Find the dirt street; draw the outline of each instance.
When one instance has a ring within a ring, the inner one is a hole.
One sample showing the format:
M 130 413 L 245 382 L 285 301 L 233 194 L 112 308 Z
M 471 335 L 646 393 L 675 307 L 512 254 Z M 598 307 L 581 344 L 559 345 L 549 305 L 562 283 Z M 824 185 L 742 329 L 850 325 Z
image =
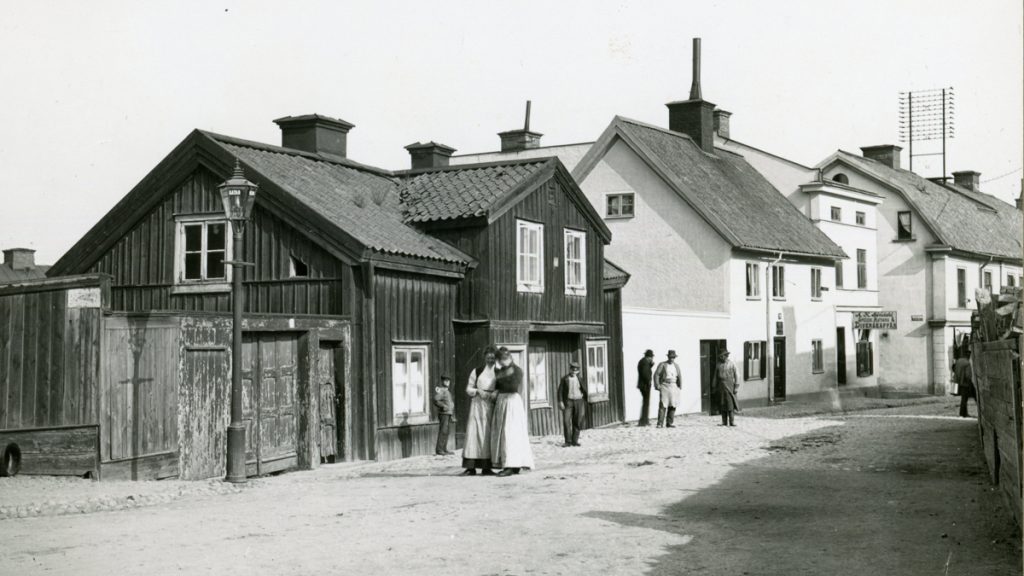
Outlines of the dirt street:
M 675 430 L 618 428 L 584 432 L 581 448 L 562 448 L 557 438 L 543 438 L 533 444 L 539 469 L 512 478 L 460 478 L 457 457 L 422 457 L 395 462 L 340 465 L 263 479 L 242 490 L 189 492 L 136 509 L 0 520 L 0 574 L 291 574 L 653 574 L 792 575 L 797 574 L 1004 575 L 1021 574 L 1019 538 L 997 492 L 989 485 L 978 450 L 975 421 L 955 418 L 955 406 L 946 402 L 828 416 L 765 418 L 741 414 L 736 428 L 719 428 L 717 417 L 683 417 Z

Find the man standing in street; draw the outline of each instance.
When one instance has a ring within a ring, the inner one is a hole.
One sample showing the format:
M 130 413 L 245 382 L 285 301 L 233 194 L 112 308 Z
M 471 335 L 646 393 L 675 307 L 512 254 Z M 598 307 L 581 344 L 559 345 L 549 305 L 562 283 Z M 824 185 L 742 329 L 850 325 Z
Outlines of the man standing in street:
M 588 391 L 587 383 L 579 377 L 580 366 L 576 361 L 570 361 L 570 373 L 561 379 L 558 390 L 559 407 L 562 412 L 565 446 L 580 446 L 579 441 L 580 431 L 584 422 Z
M 958 390 L 961 400 L 959 413 L 960 417 L 965 418 L 969 416 L 967 405 L 969 398 L 974 397 L 973 373 L 971 363 L 970 347 L 966 346 L 962 354 L 955 362 L 953 366 L 954 379 L 958 386 Z
M 677 356 L 675 350 L 669 350 L 667 354 L 667 360 L 662 362 L 657 366 L 653 379 L 654 386 L 659 390 L 660 398 L 657 428 L 665 427 L 670 428 L 674 427 L 674 413 L 680 401 L 681 381 L 681 371 L 674 360 Z
M 642 396 L 642 406 L 638 426 L 650 426 L 649 415 L 650 396 L 654 369 L 654 352 L 648 348 L 637 364 L 638 378 L 637 387 Z
M 724 350 L 719 353 L 719 360 L 714 375 L 715 380 L 712 387 L 719 394 L 719 398 L 722 426 L 735 426 L 734 419 L 734 412 L 738 409 L 737 396 L 739 382 L 735 366 L 729 358 L 729 350 Z

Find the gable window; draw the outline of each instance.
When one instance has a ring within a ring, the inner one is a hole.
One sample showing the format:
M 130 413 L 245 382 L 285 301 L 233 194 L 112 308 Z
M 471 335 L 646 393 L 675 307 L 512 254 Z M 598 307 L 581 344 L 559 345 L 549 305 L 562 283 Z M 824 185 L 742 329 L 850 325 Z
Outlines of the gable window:
M 812 340 L 812 373 L 824 373 L 824 360 L 822 339 Z
M 620 193 L 616 194 L 610 194 L 606 196 L 606 218 L 629 218 L 635 215 L 634 193 Z
M 781 265 L 774 265 L 772 268 L 772 298 L 785 298 L 785 268 Z
M 760 276 L 759 271 L 760 267 L 758 263 L 752 263 L 748 262 L 746 265 L 746 296 L 749 298 L 755 298 L 760 296 L 760 291 L 759 280 Z
M 765 353 L 765 341 L 749 341 L 744 343 L 744 379 L 749 380 L 760 379 L 764 378 L 766 362 Z
M 586 295 L 586 234 L 580 231 L 564 229 L 565 286 L 565 293 L 572 295 Z
M 289 271 L 290 278 L 304 278 L 309 276 L 309 272 L 308 265 L 302 260 L 293 254 L 290 258 Z
M 991 295 L 993 287 L 992 282 L 992 273 L 989 271 L 984 271 L 983 273 L 982 284 L 984 288 L 988 290 Z
M 833 181 L 842 184 L 849 184 L 848 178 L 845 174 L 841 173 L 837 173 L 831 177 Z
M 607 372 L 607 341 L 601 340 L 594 340 L 586 342 L 587 366 L 588 401 L 592 402 L 606 400 L 608 395 Z
M 517 249 L 517 289 L 521 292 L 543 292 L 544 285 L 543 270 L 543 225 L 527 221 L 517 220 L 517 239 L 516 243 Z
M 897 221 L 898 226 L 897 231 L 897 240 L 913 240 L 912 229 L 912 215 L 910 211 L 901 211 L 897 213 Z
M 856 253 L 857 257 L 857 285 L 859 289 L 866 289 L 868 284 L 867 277 L 867 251 L 864 249 L 857 249 Z
M 811 268 L 810 272 L 811 274 L 811 298 L 820 300 L 822 296 L 821 283 L 821 268 Z
M 177 229 L 175 247 L 176 252 L 175 267 L 175 284 L 180 286 L 227 288 L 227 283 L 230 279 L 230 272 L 225 260 L 230 248 L 230 236 L 227 222 L 222 217 L 204 216 L 185 216 L 178 219 L 176 225 Z
M 855 220 L 856 224 L 861 226 L 865 225 L 866 221 L 866 213 L 858 210 L 855 214 Z
M 427 385 L 429 381 L 428 368 L 428 347 L 424 345 L 394 345 L 392 349 L 392 412 L 396 423 L 423 422 L 428 421 L 428 400 Z
M 966 269 L 962 268 L 957 268 L 957 308 L 967 308 Z
M 831 221 L 841 221 L 841 207 L 831 206 Z
M 838 260 L 835 264 L 835 285 L 837 289 L 843 287 L 843 262 Z

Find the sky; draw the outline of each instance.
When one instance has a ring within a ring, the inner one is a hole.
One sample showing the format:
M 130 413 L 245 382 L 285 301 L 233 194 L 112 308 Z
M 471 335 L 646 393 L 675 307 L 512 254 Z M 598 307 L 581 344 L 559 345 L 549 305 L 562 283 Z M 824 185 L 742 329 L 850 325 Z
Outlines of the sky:
M 522 127 L 525 100 L 533 100 L 531 128 L 544 134 L 542 145 L 593 141 L 616 114 L 667 127 L 667 102 L 688 98 L 691 76 L 691 38 L 702 37 L 702 97 L 731 112 L 732 138 L 811 166 L 838 149 L 859 152 L 859 146 L 898 143 L 898 93 L 951 86 L 955 89 L 956 135 L 947 145 L 947 170 L 978 170 L 985 190 L 1009 202 L 1020 193 L 1024 132 L 1024 17 L 1020 0 L 948 0 L 621 2 L 606 1 L 510 2 L 315 2 L 207 1 L 146 2 L 78 1 L 23 2 L 0 0 L 0 248 L 33 247 L 38 263 L 54 263 L 194 128 L 279 145 L 275 118 L 314 112 L 355 123 L 348 140 L 349 158 L 388 169 L 408 168 L 407 144 L 434 139 L 466 153 L 497 150 L 497 132 Z M 938 177 L 941 160 L 931 157 L 915 158 L 915 172 Z M 941 142 L 915 143 L 915 152 L 941 151 Z

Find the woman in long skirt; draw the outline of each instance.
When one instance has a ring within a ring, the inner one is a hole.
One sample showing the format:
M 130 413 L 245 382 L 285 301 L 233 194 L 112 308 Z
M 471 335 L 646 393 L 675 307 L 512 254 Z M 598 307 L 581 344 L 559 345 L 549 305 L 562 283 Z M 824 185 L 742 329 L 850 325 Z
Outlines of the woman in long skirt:
M 532 450 L 529 440 L 526 409 L 521 394 L 524 379 L 522 369 L 512 362 L 508 349 L 503 347 L 498 350 L 498 366 L 495 372 L 495 385 L 497 393 L 491 429 L 491 459 L 494 466 L 504 468 L 498 475 L 502 477 L 520 473 L 521 468 L 534 468 Z
M 464 475 L 471 476 L 476 474 L 476 469 L 480 467 L 482 475 L 493 475 L 491 459 L 491 427 L 492 411 L 496 396 L 495 389 L 495 372 L 496 350 L 489 345 L 484 351 L 484 364 L 474 369 L 470 375 L 466 393 L 471 397 L 463 455 Z

